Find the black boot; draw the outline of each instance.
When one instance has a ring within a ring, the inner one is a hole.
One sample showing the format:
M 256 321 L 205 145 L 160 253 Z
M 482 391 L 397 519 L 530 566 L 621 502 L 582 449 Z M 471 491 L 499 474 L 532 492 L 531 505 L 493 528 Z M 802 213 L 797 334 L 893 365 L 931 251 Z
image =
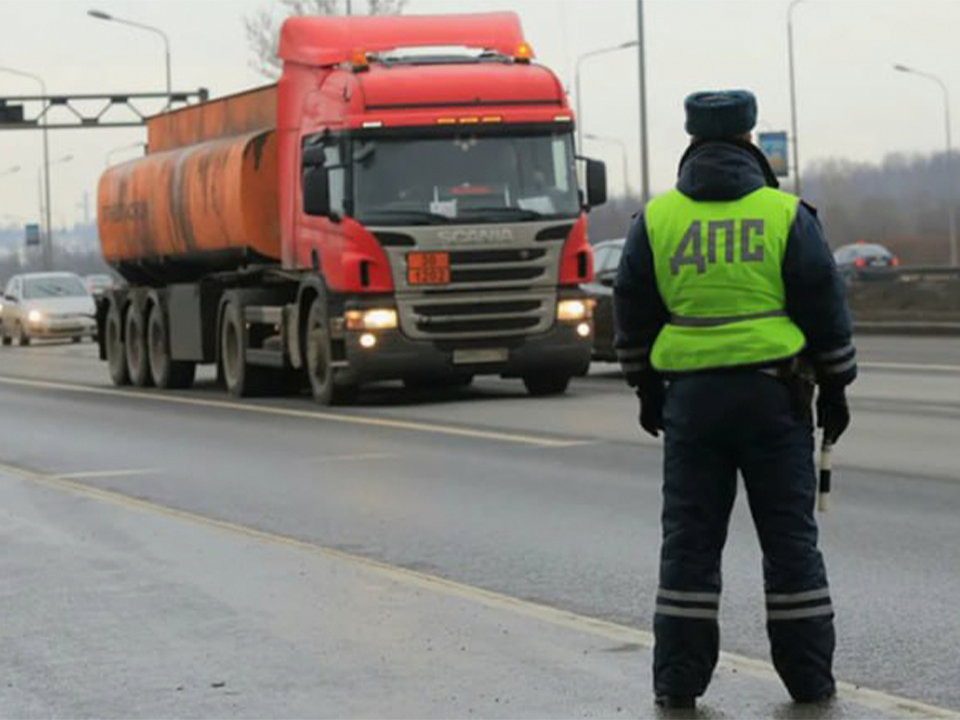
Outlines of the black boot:
M 658 695 L 655 700 L 656 705 L 665 709 L 695 709 L 697 699 L 693 696 L 669 695 Z

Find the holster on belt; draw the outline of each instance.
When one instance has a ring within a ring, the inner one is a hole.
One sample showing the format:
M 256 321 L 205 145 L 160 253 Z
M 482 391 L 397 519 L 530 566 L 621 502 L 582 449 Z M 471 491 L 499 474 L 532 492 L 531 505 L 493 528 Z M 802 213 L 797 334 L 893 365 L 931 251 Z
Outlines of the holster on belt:
M 815 375 L 812 365 L 802 357 L 796 357 L 790 360 L 763 370 L 785 383 L 790 391 L 791 406 L 796 416 L 804 421 L 812 421 L 812 407 L 815 390 Z

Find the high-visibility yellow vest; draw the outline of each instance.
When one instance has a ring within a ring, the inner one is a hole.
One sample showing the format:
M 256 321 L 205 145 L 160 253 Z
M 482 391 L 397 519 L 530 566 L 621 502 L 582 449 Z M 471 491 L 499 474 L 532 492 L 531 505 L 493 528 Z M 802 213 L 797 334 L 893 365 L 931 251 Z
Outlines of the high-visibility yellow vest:
M 653 368 L 667 372 L 683 372 L 761 364 L 794 357 L 805 347 L 805 336 L 787 315 L 781 269 L 789 231 L 797 211 L 798 198 L 766 186 L 734 201 L 694 201 L 675 189 L 652 200 L 645 210 L 646 228 L 652 251 L 658 290 L 672 317 L 657 337 L 651 355 Z

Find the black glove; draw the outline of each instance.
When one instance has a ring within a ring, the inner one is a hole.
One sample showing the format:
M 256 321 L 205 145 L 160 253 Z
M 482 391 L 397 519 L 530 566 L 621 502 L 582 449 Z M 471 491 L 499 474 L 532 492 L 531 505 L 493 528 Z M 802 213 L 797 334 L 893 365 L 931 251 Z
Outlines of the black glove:
M 640 402 L 639 423 L 642 429 L 655 438 L 659 436 L 659 432 L 664 426 L 663 422 L 664 388 L 663 381 L 659 374 L 650 373 L 645 375 L 638 385 L 636 391 L 637 396 Z
M 820 387 L 816 403 L 817 427 L 823 428 L 825 441 L 834 445 L 847 428 L 850 422 L 850 413 L 843 387 L 832 387 L 828 385 Z

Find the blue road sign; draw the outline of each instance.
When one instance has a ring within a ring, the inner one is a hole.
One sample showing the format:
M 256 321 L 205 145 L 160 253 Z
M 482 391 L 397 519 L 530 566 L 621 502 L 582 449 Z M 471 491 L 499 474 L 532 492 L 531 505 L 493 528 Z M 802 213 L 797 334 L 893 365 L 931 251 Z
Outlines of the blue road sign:
M 786 132 L 762 132 L 758 134 L 758 144 L 760 148 L 767 157 L 776 176 L 781 177 L 786 177 L 789 173 L 787 134 Z

